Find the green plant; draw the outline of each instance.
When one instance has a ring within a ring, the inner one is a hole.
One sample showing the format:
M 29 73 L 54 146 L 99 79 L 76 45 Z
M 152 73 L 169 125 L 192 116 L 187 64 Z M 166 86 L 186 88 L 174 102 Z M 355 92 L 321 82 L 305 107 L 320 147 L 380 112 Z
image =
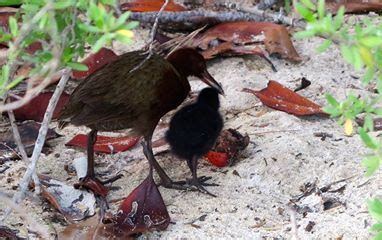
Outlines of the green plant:
M 9 32 L 0 31 L 0 43 L 5 43 L 9 47 L 7 63 L 2 66 L 0 73 L 0 99 L 4 100 L 10 90 L 24 80 L 23 76 L 15 77 L 15 71 L 20 66 L 28 66 L 32 68 L 29 74 L 29 83 L 38 82 L 37 86 L 32 85 L 26 90 L 25 97 L 30 97 L 36 94 L 50 84 L 50 77 L 61 69 L 68 68 L 82 71 L 87 70 L 87 66 L 78 62 L 79 58 L 83 57 L 87 48 L 91 48 L 92 52 L 96 52 L 101 48 L 115 40 L 125 43 L 130 43 L 133 36 L 131 29 L 137 26 L 138 22 L 126 22 L 129 16 L 129 11 L 116 17 L 115 11 L 117 0 L 24 0 L 16 2 L 22 4 L 17 13 L 9 18 Z M 41 45 L 41 49 L 32 53 L 27 49 L 36 43 Z M 16 1 L 6 1 L 7 4 L 14 3 Z
M 368 132 L 374 129 L 373 117 L 378 116 L 382 116 L 382 108 L 378 107 L 378 103 L 382 100 L 382 22 L 376 24 L 372 22 L 370 18 L 366 17 L 361 21 L 353 24 L 344 22 L 345 7 L 341 6 L 334 17 L 331 13 L 325 12 L 325 0 L 319 0 L 316 6 L 309 0 L 302 0 L 294 6 L 300 14 L 307 22 L 307 26 L 305 30 L 294 34 L 298 38 L 303 38 L 315 36 L 320 36 L 326 38 L 318 48 L 319 52 L 323 52 L 335 42 L 339 45 L 344 60 L 353 66 L 358 71 L 365 71 L 361 82 L 365 87 L 372 83 L 376 85 L 378 94 L 374 97 L 369 97 L 363 98 L 350 94 L 341 103 L 328 93 L 326 96 L 328 104 L 323 109 L 333 117 L 337 117 L 340 124 L 344 124 L 346 134 L 350 135 L 352 131 L 353 120 L 361 114 L 364 114 L 364 122 L 363 126 L 358 128 L 358 132 L 365 146 L 371 150 L 369 154 L 363 159 L 362 164 L 366 169 L 366 175 L 371 176 L 379 167 L 382 157 L 382 137 L 372 137 Z M 371 228 L 376 234 L 374 239 L 382 239 L 382 202 L 375 198 L 368 203 L 369 211 L 372 216 L 379 222 Z

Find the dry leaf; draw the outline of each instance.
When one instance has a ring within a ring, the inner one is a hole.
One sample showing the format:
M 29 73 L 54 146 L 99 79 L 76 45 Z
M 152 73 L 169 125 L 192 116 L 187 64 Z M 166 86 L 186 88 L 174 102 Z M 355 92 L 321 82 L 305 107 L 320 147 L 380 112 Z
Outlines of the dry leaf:
M 276 55 L 294 62 L 301 62 L 301 58 L 296 51 L 290 38 L 287 30 L 284 26 L 268 22 L 260 22 L 240 21 L 238 22 L 228 22 L 219 24 L 209 29 L 200 36 L 198 40 L 195 40 L 194 45 L 196 45 L 204 50 L 208 50 L 210 44 L 217 40 L 228 42 L 239 45 L 243 45 L 251 43 L 259 44 L 264 43 L 266 49 L 270 55 Z
M 94 151 L 100 153 L 105 153 L 109 154 L 126 151 L 135 146 L 138 142 L 140 138 L 140 137 L 131 136 L 115 137 L 110 137 L 97 135 L 97 140 L 94 146 Z M 81 134 L 79 134 L 75 136 L 75 137 L 65 144 L 67 146 L 74 146 L 79 147 L 85 149 L 87 148 L 87 135 Z
M 348 13 L 365 13 L 372 12 L 381 13 L 382 11 L 382 1 L 378 0 L 347 0 L 329 0 L 331 1 L 326 1 L 326 9 L 330 12 L 335 14 L 341 6 L 345 6 L 345 12 Z
M 134 2 L 130 2 L 121 4 L 121 10 L 125 11 L 142 12 L 146 12 L 159 11 L 165 1 L 163 0 L 135 0 Z M 176 3 L 175 4 L 173 0 L 169 0 L 171 1 L 169 2 L 164 10 L 165 11 L 177 12 L 178 11 L 186 11 L 187 9 L 181 5 Z
M 246 88 L 242 91 L 254 94 L 261 100 L 263 104 L 271 108 L 289 113 L 294 115 L 301 116 L 320 114 L 325 115 L 327 114 L 322 111 L 322 107 L 309 100 L 301 96 L 277 82 L 272 80 L 269 82 L 267 87 L 259 91 L 254 90 Z

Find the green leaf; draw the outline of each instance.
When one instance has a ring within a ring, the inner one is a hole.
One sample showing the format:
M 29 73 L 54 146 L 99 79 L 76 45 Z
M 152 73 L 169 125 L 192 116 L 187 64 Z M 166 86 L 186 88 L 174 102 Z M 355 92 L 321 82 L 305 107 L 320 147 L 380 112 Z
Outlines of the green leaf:
M 373 111 L 376 115 L 381 116 L 382 116 L 382 108 L 375 108 Z
M 377 220 L 377 221 L 382 222 L 382 203 L 379 199 L 375 198 L 374 199 L 368 202 L 368 208 L 370 215 Z
M 138 25 L 139 27 L 139 22 L 137 21 L 130 21 L 130 22 L 126 24 L 124 28 L 127 29 L 133 29 L 137 27 Z
M 323 111 L 326 113 L 330 114 L 332 118 L 333 117 L 337 117 L 341 115 L 341 111 L 337 108 L 332 107 L 328 106 L 324 106 L 326 107 L 323 107 Z
M 60 1 L 56 1 L 53 6 L 54 6 L 55 9 L 65 9 L 70 7 L 75 4 L 74 3 L 72 0 L 58 0 Z
M 374 240 L 382 240 L 382 231 L 378 233 L 371 239 Z
M 78 27 L 82 30 L 93 33 L 97 33 L 101 32 L 100 29 L 94 26 L 82 23 L 78 24 Z
M 373 48 L 374 47 L 378 47 L 382 46 L 382 37 L 380 36 L 367 36 L 369 37 L 365 37 L 361 39 L 360 38 L 360 43 L 366 46 L 367 47 Z
M 322 19 L 324 18 L 325 14 L 325 0 L 319 0 L 318 2 L 318 6 L 317 10 L 319 18 Z
M 368 131 L 373 131 L 374 129 L 374 122 L 372 118 L 371 114 L 367 114 L 364 119 L 364 124 L 363 128 L 367 130 Z
M 115 0 L 101 0 L 101 3 L 107 5 L 113 6 L 115 4 Z
M 352 63 L 353 61 L 353 52 L 352 52 L 350 47 L 346 45 L 341 45 L 341 51 L 342 55 L 344 58 L 348 63 Z
M 325 96 L 329 104 L 333 106 L 338 108 L 339 107 L 339 103 L 338 102 L 332 95 L 328 94 L 325 95 Z
M 98 39 L 94 45 L 92 47 L 92 52 L 95 53 L 99 51 L 102 47 L 104 47 L 109 39 L 109 36 L 107 35 L 103 35 L 102 37 Z
M 317 50 L 320 52 L 324 52 L 326 50 L 331 46 L 332 42 L 330 39 L 325 39 L 321 45 L 319 46 Z
M 334 30 L 338 30 L 341 26 L 343 23 L 345 11 L 345 7 L 343 6 L 341 6 L 338 10 L 334 20 L 333 26 Z
M 380 164 L 380 158 L 378 156 L 372 155 L 374 156 L 369 156 L 363 159 L 361 163 L 363 167 L 367 168 L 366 169 L 366 176 L 371 176 L 378 168 Z
M 297 10 L 302 17 L 306 19 L 307 22 L 314 22 L 316 20 L 314 16 L 314 13 L 307 8 L 302 5 L 301 3 L 297 3 L 295 7 L 296 7 Z
M 24 76 L 20 76 L 18 77 L 6 86 L 6 89 L 9 90 L 13 88 L 18 85 L 18 84 L 24 80 Z
M 374 67 L 368 67 L 362 79 L 362 83 L 365 85 L 366 85 L 370 82 L 373 77 L 375 73 L 375 71 Z
M 84 64 L 76 62 L 69 62 L 66 64 L 74 70 L 81 71 L 86 71 L 88 70 L 88 66 Z
M 115 24 L 118 28 L 119 27 L 126 23 L 126 21 L 130 15 L 130 12 L 126 12 L 122 14 L 118 19 Z
M 7 6 L 18 5 L 23 3 L 23 0 L 1 0 L 0 2 L 0 6 Z
M 316 6 L 309 0 L 301 0 L 300 2 L 306 7 L 310 9 L 311 10 L 315 10 L 316 8 Z
M 374 224 L 371 228 L 371 231 L 378 232 L 380 232 L 381 231 L 382 233 L 382 223 L 376 223 L 378 224 Z
M 378 145 L 377 144 L 364 129 L 360 127 L 358 130 L 360 136 L 365 145 L 370 148 L 374 150 L 378 149 Z
M 14 37 L 16 37 L 18 29 L 17 22 L 16 18 L 12 16 L 10 16 L 9 19 L 9 26 L 11 34 Z
M 316 35 L 316 33 L 315 32 L 310 30 L 305 30 L 307 31 L 303 31 L 297 32 L 293 34 L 294 38 L 299 39 L 311 37 Z

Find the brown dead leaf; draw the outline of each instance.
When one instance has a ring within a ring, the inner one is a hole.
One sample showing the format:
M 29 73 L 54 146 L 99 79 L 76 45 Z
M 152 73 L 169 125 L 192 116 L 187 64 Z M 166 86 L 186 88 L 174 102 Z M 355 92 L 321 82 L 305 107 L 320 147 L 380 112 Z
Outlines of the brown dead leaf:
M 263 43 L 266 49 L 270 55 L 276 55 L 294 62 L 301 62 L 302 60 L 296 51 L 290 38 L 287 30 L 284 26 L 268 22 L 260 22 L 240 21 L 238 22 L 228 22 L 219 24 L 211 28 L 201 35 L 198 40 L 195 40 L 194 44 L 204 50 L 208 50 L 210 43 L 218 40 L 235 44 L 242 45 L 253 43 L 259 44 Z M 227 46 L 223 47 L 227 49 Z
M 142 12 L 146 12 L 159 11 L 165 1 L 163 0 L 134 0 L 136 1 L 121 4 L 121 10 L 125 11 Z M 170 0 L 165 9 L 163 10 L 166 11 L 176 12 L 179 11 L 186 11 L 187 9 L 181 5 L 176 3 L 172 0 Z
M 381 13 L 382 11 L 382 1 L 380 0 L 328 0 L 330 1 L 326 1 L 326 8 L 329 12 L 334 13 L 336 13 L 341 6 L 345 6 L 345 12 L 348 13 L 365 13 L 372 12 Z
M 289 113 L 295 115 L 300 116 L 313 115 L 318 114 L 327 115 L 322 110 L 321 106 L 305 98 L 275 81 L 270 80 L 267 87 L 259 91 L 252 90 L 247 88 L 243 89 L 243 92 L 251 93 L 257 96 L 261 101 L 265 105 L 271 108 Z

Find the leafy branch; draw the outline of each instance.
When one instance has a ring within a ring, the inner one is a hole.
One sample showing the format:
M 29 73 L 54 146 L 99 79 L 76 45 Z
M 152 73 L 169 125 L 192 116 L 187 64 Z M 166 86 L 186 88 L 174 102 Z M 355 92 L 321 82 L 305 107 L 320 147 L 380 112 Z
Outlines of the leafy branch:
M 382 116 L 382 108 L 378 106 L 382 99 L 382 23 L 374 24 L 370 18 L 366 17 L 359 22 L 353 23 L 350 20 L 347 24 L 344 20 L 345 9 L 344 6 L 340 7 L 335 16 L 325 11 L 325 0 L 319 0 L 316 6 L 309 0 L 302 0 L 294 6 L 300 14 L 308 23 L 305 30 L 294 34 L 298 38 L 304 38 L 316 36 L 324 36 L 325 39 L 317 49 L 321 52 L 325 51 L 335 42 L 339 45 L 343 59 L 353 66 L 355 70 L 364 72 L 362 82 L 364 87 L 370 84 L 376 85 L 377 95 L 365 98 L 358 97 L 353 94 L 349 94 L 345 100 L 339 101 L 329 94 L 326 97 L 329 104 L 323 109 L 333 117 L 337 117 L 340 124 L 344 124 L 345 132 L 348 136 L 352 134 L 353 120 L 361 114 L 364 114 L 364 122 L 363 126 L 358 128 L 358 132 L 365 146 L 372 151 L 363 159 L 362 164 L 366 169 L 366 175 L 370 176 L 375 173 L 380 165 L 382 157 L 382 136 L 376 137 L 372 137 L 368 132 L 374 130 L 373 116 Z M 376 232 L 375 239 L 382 239 L 382 202 L 376 198 L 371 201 L 368 204 L 370 214 L 379 222 L 371 228 Z

